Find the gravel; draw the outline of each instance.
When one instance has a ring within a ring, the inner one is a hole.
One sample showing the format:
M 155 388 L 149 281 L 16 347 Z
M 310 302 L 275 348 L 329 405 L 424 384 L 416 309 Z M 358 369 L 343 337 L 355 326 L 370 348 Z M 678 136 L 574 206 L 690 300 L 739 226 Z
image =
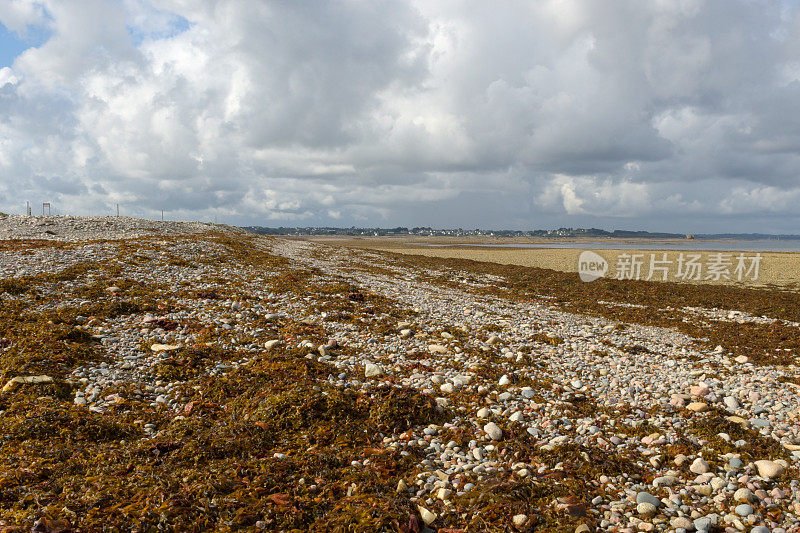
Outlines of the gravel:
M 7 239 L 46 239 L 74 243 L 68 249 L 35 248 L 30 255 L 12 251 L 0 255 L 0 271 L 6 279 L 56 272 L 85 262 L 122 262 L 114 239 L 176 237 L 172 242 L 141 247 L 142 266 L 126 266 L 126 278 L 162 285 L 185 306 L 159 319 L 201 322 L 217 333 L 220 346 L 239 346 L 256 356 L 289 348 L 284 339 L 260 338 L 256 322 L 289 317 L 322 327 L 335 344 L 292 346 L 336 367 L 327 382 L 342 389 L 369 391 L 377 387 L 408 387 L 430 395 L 449 417 L 447 423 L 384 436 L 386 448 L 418 454 L 420 479 L 398 481 L 397 493 L 410 493 L 425 524 L 432 524 L 462 496 L 499 477 L 542 483 L 572 475 L 576 464 L 589 469 L 584 513 L 596 529 L 619 531 L 709 530 L 715 526 L 756 531 L 800 531 L 800 484 L 797 479 L 800 444 L 800 388 L 778 378 L 798 372 L 799 368 L 732 364 L 724 350 L 714 350 L 672 329 L 639 326 L 564 312 L 546 298 L 520 302 L 482 292 L 499 281 L 489 276 L 447 271 L 451 283 L 440 284 L 429 270 L 396 265 L 385 255 L 293 240 L 261 238 L 259 246 L 301 268 L 313 269 L 325 280 L 346 280 L 409 311 L 408 322 L 389 324 L 382 330 L 325 314 L 325 295 L 301 295 L 264 289 L 255 274 L 237 266 L 201 263 L 188 267 L 164 264 L 165 253 L 190 260 L 210 251 L 190 238 L 212 229 L 239 236 L 239 230 L 194 222 L 162 223 L 125 218 L 31 217 L 0 218 L 0 237 Z M 116 400 L 108 391 L 128 387 L 136 395 L 180 413 L 188 407 L 175 392 L 179 383 L 154 379 L 149 369 L 195 339 L 196 333 L 185 328 L 163 329 L 152 316 L 127 315 L 107 320 L 87 320 L 83 327 L 98 339 L 109 357 L 105 362 L 75 367 L 68 379 L 79 387 L 73 398 L 75 408 L 104 412 Z M 211 277 L 235 280 L 248 299 L 181 299 L 182 286 L 212 291 Z M 248 359 L 209 366 L 208 375 L 219 378 Z M 700 432 L 700 422 L 727 418 L 726 431 Z M 513 527 L 522 528 L 532 519 L 527 513 L 507 517 Z M 613 457 L 629 466 L 620 470 L 597 458 Z M 563 515 L 573 502 L 548 502 Z M 151 438 L 159 430 L 144 423 L 142 438 Z M 525 442 L 522 453 L 505 452 L 513 442 Z M 81 303 L 60 301 L 49 305 L 77 305 Z M 457 441 L 446 435 L 467 435 Z M 25 298 L 3 293 L 0 298 Z

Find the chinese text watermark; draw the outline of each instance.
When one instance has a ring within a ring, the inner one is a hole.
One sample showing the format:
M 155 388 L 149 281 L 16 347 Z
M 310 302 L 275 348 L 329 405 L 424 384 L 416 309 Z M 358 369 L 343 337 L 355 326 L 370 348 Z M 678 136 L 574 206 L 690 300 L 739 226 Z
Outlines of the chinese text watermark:
M 719 252 L 708 253 L 704 255 L 700 253 L 679 253 L 676 258 L 669 258 L 666 252 L 659 253 L 622 253 L 617 256 L 615 264 L 615 278 L 619 280 L 702 281 L 758 281 L 762 258 L 760 252 L 750 255 Z M 596 252 L 584 251 L 579 258 L 578 272 L 582 281 L 589 282 L 604 276 L 608 270 L 608 262 Z

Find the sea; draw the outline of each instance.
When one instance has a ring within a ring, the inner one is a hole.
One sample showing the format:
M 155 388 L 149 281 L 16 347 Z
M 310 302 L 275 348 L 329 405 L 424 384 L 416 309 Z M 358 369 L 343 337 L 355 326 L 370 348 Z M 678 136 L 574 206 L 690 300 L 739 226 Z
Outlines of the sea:
M 703 239 L 670 240 L 644 239 L 635 241 L 597 241 L 538 243 L 503 243 L 483 244 L 469 243 L 449 244 L 427 243 L 406 243 L 410 245 L 429 247 L 451 247 L 455 246 L 497 248 L 532 249 L 573 249 L 586 250 L 597 249 L 601 250 L 610 249 L 661 250 L 695 251 L 790 252 L 800 252 L 800 240 L 758 239 L 749 240 L 741 239 L 701 240 Z

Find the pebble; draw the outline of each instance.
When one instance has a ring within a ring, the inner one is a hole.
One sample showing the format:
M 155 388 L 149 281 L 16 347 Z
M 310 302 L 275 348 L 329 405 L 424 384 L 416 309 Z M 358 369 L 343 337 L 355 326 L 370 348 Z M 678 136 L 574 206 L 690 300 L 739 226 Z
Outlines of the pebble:
M 693 521 L 694 528 L 699 532 L 708 532 L 712 525 L 712 520 L 707 517 L 700 517 Z
M 365 362 L 365 369 L 364 373 L 367 378 L 373 377 L 377 377 L 382 376 L 384 372 L 383 368 L 379 365 L 369 362 Z
M 775 479 L 781 477 L 785 471 L 785 468 L 781 465 L 775 462 L 768 460 L 759 460 L 754 463 L 760 476 L 767 479 Z
M 637 505 L 637 513 L 642 516 L 649 517 L 656 513 L 656 506 L 651 503 L 647 502 L 643 502 L 638 504 Z
M 420 506 L 418 508 L 421 517 L 423 521 L 426 525 L 429 525 L 435 521 L 438 517 L 436 513 L 431 511 L 424 507 Z
M 755 511 L 751 505 L 743 503 L 736 506 L 735 511 L 736 514 L 742 517 L 747 517 Z
M 694 530 L 694 525 L 692 521 L 688 518 L 684 517 L 677 517 L 671 520 L 671 524 L 674 528 L 678 529 L 682 529 L 686 531 Z
M 696 458 L 693 462 L 690 467 L 690 471 L 696 474 L 704 474 L 709 472 L 709 465 L 705 460 L 701 458 Z
M 524 526 L 528 519 L 528 516 L 525 514 L 517 514 L 512 517 L 512 521 L 515 526 L 519 528 Z
M 493 440 L 501 440 L 503 435 L 502 429 L 493 422 L 490 422 L 484 426 L 483 429 L 489 437 Z
M 604 471 L 598 475 L 590 508 L 565 504 L 560 512 L 584 514 L 601 530 L 646 531 L 731 529 L 780 532 L 797 524 L 785 519 L 800 500 L 800 488 L 777 461 L 759 461 L 746 467 L 739 457 L 704 455 L 722 468 L 713 470 L 699 454 L 708 453 L 708 442 L 692 435 L 692 428 L 723 407 L 730 422 L 755 427 L 762 437 L 790 445 L 800 442 L 797 389 L 777 378 L 797 374 L 797 368 L 754 364 L 734 366 L 723 348 L 713 355 L 674 329 L 622 325 L 600 318 L 563 313 L 545 298 L 516 302 L 418 282 L 410 269 L 399 276 L 349 271 L 351 254 L 328 246 L 321 258 L 317 244 L 274 240 L 269 249 L 303 267 L 316 268 L 330 276 L 343 276 L 367 292 L 388 296 L 415 313 L 389 335 L 375 332 L 367 322 L 339 322 L 318 294 L 291 298 L 255 284 L 247 286 L 248 298 L 195 300 L 187 298 L 169 315 L 170 321 L 207 324 L 232 351 L 274 350 L 285 342 L 331 367 L 326 385 L 365 394 L 405 387 L 423 392 L 453 412 L 440 426 L 413 426 L 404 433 L 389 430 L 381 436 L 387 448 L 419 460 L 415 466 L 424 478 L 397 480 L 396 490 L 415 502 L 426 525 L 460 508 L 457 496 L 470 492 L 498 476 L 524 483 L 557 483 L 562 476 L 572 476 L 571 463 L 558 455 L 560 446 L 575 446 L 589 463 L 596 455 L 636 459 L 642 478 Z M 77 368 L 71 378 L 78 389 L 72 401 L 77 406 L 92 405 L 100 413 L 114 400 L 106 391 L 137 379 L 142 385 L 141 400 L 180 415 L 186 405 L 173 381 L 149 379 L 149 366 L 171 354 L 136 346 L 193 346 L 197 339 L 191 331 L 167 331 L 157 326 L 161 312 L 108 321 L 85 316 L 79 320 L 110 355 L 108 364 Z M 325 335 L 349 348 L 333 354 L 337 345 L 276 338 L 276 326 L 301 319 L 308 324 L 324 325 Z M 736 432 L 719 428 L 730 434 L 713 433 L 729 450 L 748 458 L 754 453 L 754 443 L 741 440 Z M 548 459 L 529 464 L 524 448 L 516 458 L 516 439 L 508 449 L 494 441 L 512 441 L 520 436 Z M 210 376 L 222 376 L 247 360 L 247 354 L 240 360 L 209 367 Z M 16 255 L 0 258 L 6 277 L 19 270 Z M 702 321 L 727 316 L 729 311 L 695 308 Z M 248 315 L 276 321 L 258 332 L 248 326 Z M 190 279 L 200 281 L 214 271 L 203 263 L 189 273 Z M 533 512 L 511 516 L 515 528 L 529 526 Z M 469 275 L 470 283 L 491 285 L 493 278 Z M 58 261 L 86 261 L 66 249 Z M 165 277 L 165 286 L 182 287 L 185 279 Z M 628 428 L 648 427 L 645 438 L 634 437 Z M 391 374 L 386 380 L 357 380 L 359 367 L 367 378 Z M 151 439 L 159 429 L 145 425 L 144 436 Z M 365 470 L 375 467 L 367 458 L 355 463 Z M 746 314 L 736 315 L 736 321 L 763 320 Z M 24 267 L 33 270 L 46 263 L 36 260 Z M 506 433 L 491 420 L 508 422 Z M 580 525 L 575 533 L 587 533 L 589 525 Z M 730 512 L 725 519 L 710 513 L 723 511 Z M 460 437 L 448 443 L 450 430 Z M 687 455 L 669 455 L 679 448 Z M 231 278 L 242 279 L 232 268 Z
M 655 507 L 658 507 L 662 505 L 662 503 L 659 498 L 649 493 L 645 492 L 638 492 L 636 496 L 636 500 L 637 504 L 648 503 Z
M 699 413 L 704 412 L 708 410 L 708 405 L 704 402 L 690 402 L 686 407 L 688 410 Z

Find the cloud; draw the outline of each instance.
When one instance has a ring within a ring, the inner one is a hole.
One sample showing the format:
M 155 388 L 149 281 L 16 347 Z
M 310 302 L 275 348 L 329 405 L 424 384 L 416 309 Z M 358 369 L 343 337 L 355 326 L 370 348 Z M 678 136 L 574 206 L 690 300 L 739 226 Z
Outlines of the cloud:
M 769 227 L 800 232 L 800 218 L 792 198 L 800 197 L 800 129 L 790 111 L 800 106 L 800 15 L 792 2 L 740 0 L 615 1 L 601 4 L 587 0 L 508 1 L 500 5 L 458 0 L 435 2 L 388 0 L 370 3 L 341 0 L 315 4 L 284 1 L 86 0 L 78 10 L 67 0 L 0 0 L 0 22 L 21 37 L 32 30 L 48 36 L 0 71 L 0 209 L 16 211 L 26 201 L 54 201 L 76 212 L 101 211 L 120 201 L 131 213 L 156 217 L 163 208 L 177 216 L 206 219 L 224 213 L 232 223 L 270 223 L 551 227 L 556 224 L 620 224 L 641 228 L 656 221 L 734 226 L 749 232 L 756 217 L 769 217 Z

